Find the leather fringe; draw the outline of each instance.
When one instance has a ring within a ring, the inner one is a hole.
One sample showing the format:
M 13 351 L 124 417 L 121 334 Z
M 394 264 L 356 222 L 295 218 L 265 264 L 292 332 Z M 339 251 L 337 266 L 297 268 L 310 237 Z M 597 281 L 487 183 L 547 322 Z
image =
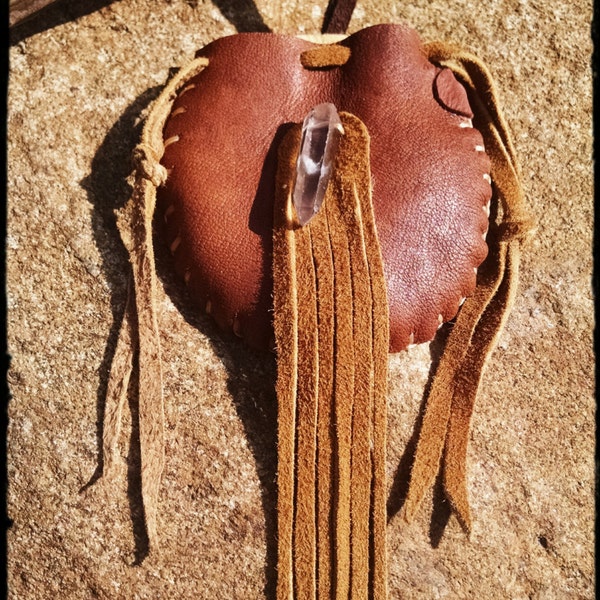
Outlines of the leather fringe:
M 291 193 L 301 133 L 299 125 L 292 128 L 280 145 L 274 236 L 274 322 L 278 356 L 278 552 L 278 599 L 305 598 L 387 598 L 385 478 L 387 369 L 389 338 L 387 293 L 372 207 L 368 132 L 360 120 L 348 113 L 341 114 L 346 134 L 342 137 L 333 175 L 320 212 L 304 228 L 297 228 L 294 223 Z
M 164 463 L 164 407 L 159 329 L 155 303 L 157 283 L 152 235 L 152 224 L 156 201 L 156 188 L 166 181 L 167 171 L 160 163 L 164 149 L 162 132 L 177 93 L 188 80 L 207 66 L 208 60 L 200 57 L 181 70 L 168 84 L 153 105 L 143 129 L 141 142 L 134 151 L 133 191 L 130 200 L 118 215 L 117 223 L 124 244 L 128 251 L 132 268 L 127 301 L 107 387 L 103 428 L 103 485 L 110 485 L 114 479 L 118 462 L 118 445 L 123 408 L 131 375 L 138 377 L 139 430 L 140 444 L 142 495 L 145 524 L 150 553 L 158 549 L 157 515 L 160 484 Z M 138 372 L 133 374 L 134 354 L 138 354 Z
M 345 148 L 321 211 L 305 229 L 290 229 L 290 194 L 299 130 L 282 144 L 274 236 L 275 324 L 278 351 L 279 447 L 279 516 L 278 599 L 299 597 L 344 598 L 368 595 L 378 599 L 387 597 L 385 475 L 387 359 L 389 330 L 386 289 L 371 204 L 367 131 L 357 118 L 345 114 L 346 135 L 340 149 Z M 452 45 L 434 43 L 424 46 L 430 61 L 450 67 L 466 88 L 492 163 L 491 177 L 501 216 L 488 232 L 489 257 L 479 271 L 480 280 L 474 295 L 465 302 L 456 320 L 430 390 L 403 512 L 407 521 L 413 518 L 442 465 L 446 495 L 465 530 L 470 531 L 471 519 L 466 482 L 466 457 L 471 415 L 483 372 L 515 298 L 521 249 L 535 229 L 524 206 L 519 170 L 508 128 L 498 108 L 496 92 L 489 73 L 479 59 Z M 139 378 L 139 423 L 144 515 L 150 550 L 158 549 L 157 519 L 160 481 L 164 463 L 164 416 L 152 230 L 157 188 L 168 175 L 159 162 L 164 150 L 162 131 L 180 87 L 209 64 L 201 57 L 177 74 L 154 103 L 134 155 L 133 194 L 118 218 L 119 231 L 129 252 L 132 271 L 128 297 L 108 383 L 103 430 L 103 481 L 111 485 L 117 472 L 122 413 L 131 376 Z M 139 372 L 132 372 L 138 354 Z
M 526 211 L 514 149 L 507 126 L 500 112 L 495 88 L 489 72 L 479 59 L 457 47 L 435 41 L 425 46 L 426 55 L 432 62 L 451 68 L 466 89 L 475 114 L 474 125 L 482 134 L 492 164 L 491 175 L 495 201 L 498 205 L 499 221 L 491 224 L 488 235 L 489 255 L 479 271 L 479 280 L 474 295 L 466 300 L 456 319 L 430 389 L 411 474 L 410 484 L 403 510 L 403 518 L 410 521 L 415 515 L 427 491 L 431 488 L 440 468 L 442 469 L 445 494 L 465 531 L 470 534 L 472 521 L 468 498 L 466 476 L 466 459 L 471 417 L 477 393 L 486 364 L 495 347 L 515 298 L 521 249 L 536 228 Z

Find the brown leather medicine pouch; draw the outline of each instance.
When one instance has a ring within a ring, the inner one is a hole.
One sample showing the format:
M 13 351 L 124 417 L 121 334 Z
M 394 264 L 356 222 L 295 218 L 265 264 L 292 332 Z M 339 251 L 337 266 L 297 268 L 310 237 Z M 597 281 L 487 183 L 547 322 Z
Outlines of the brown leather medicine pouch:
M 109 384 L 104 435 L 105 476 L 113 466 L 120 409 L 135 350 L 139 355 L 142 491 L 150 548 L 157 544 L 157 498 L 164 459 L 159 332 L 154 307 L 156 279 L 151 231 L 157 197 L 164 236 L 184 285 L 198 306 L 250 344 L 266 348 L 274 339 L 278 360 L 278 597 L 387 597 L 385 530 L 385 453 L 387 354 L 433 338 L 440 324 L 455 319 L 428 398 L 403 514 L 411 519 L 442 466 L 447 499 L 467 532 L 471 526 L 465 471 L 469 422 L 483 367 L 491 353 L 515 295 L 521 245 L 531 227 L 525 211 L 514 152 L 489 73 L 476 57 L 443 43 L 422 44 L 414 31 L 401 25 L 381 25 L 363 30 L 331 44 L 272 34 L 242 34 L 213 41 L 169 83 L 150 111 L 135 157 L 134 193 L 118 222 L 131 258 L 134 281 Z M 339 110 L 343 131 L 320 212 L 304 227 L 295 220 L 292 198 L 302 137 L 301 123 L 313 107 L 330 102 Z

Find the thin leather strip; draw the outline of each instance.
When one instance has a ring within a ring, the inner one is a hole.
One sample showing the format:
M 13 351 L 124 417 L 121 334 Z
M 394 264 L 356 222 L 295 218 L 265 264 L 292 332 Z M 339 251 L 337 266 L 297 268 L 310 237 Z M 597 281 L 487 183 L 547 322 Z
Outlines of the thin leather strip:
M 356 341 L 354 407 L 352 425 L 352 510 L 351 514 L 352 536 L 352 597 L 360 598 L 368 596 L 369 575 L 369 542 L 371 510 L 371 488 L 372 468 L 371 463 L 372 427 L 373 374 L 372 349 L 372 302 L 367 260 L 362 233 L 362 222 L 359 203 L 354 217 L 355 227 L 348 229 L 352 271 L 354 322 L 354 337 Z
M 295 250 L 298 257 L 309 257 L 296 269 L 296 280 L 298 303 L 298 370 L 296 444 L 295 454 L 297 487 L 295 497 L 294 552 L 294 568 L 296 581 L 303 582 L 302 592 L 299 596 L 308 600 L 316 598 L 316 549 L 317 543 L 316 520 L 316 452 L 317 430 L 317 406 L 320 400 L 319 385 L 318 357 L 317 284 L 312 254 L 311 229 L 304 228 L 296 231 L 296 245 Z
M 117 453 L 119 439 L 121 430 L 123 409 L 126 401 L 128 388 L 133 366 L 134 349 L 133 338 L 134 333 L 135 305 L 133 283 L 130 279 L 128 286 L 127 302 L 120 327 L 119 334 L 107 386 L 104 410 L 103 431 L 103 476 L 109 483 L 114 477 L 118 462 Z
M 352 486 L 356 479 L 353 474 L 356 458 L 356 441 L 353 436 L 353 415 L 362 399 L 357 397 L 357 364 L 356 357 L 359 350 L 354 332 L 356 303 L 360 300 L 353 293 L 353 279 L 349 235 L 342 202 L 344 190 L 338 185 L 339 169 L 339 161 L 347 139 L 342 139 L 334 180 L 330 182 L 330 190 L 335 201 L 330 201 L 329 192 L 325 199 L 325 207 L 330 225 L 330 236 L 334 260 L 335 294 L 336 301 L 335 312 L 336 325 L 335 338 L 335 395 L 334 406 L 337 437 L 337 457 L 336 554 L 336 593 L 335 598 L 343 598 L 352 597 L 353 537 L 357 532 L 352 520 L 356 502 Z
M 139 366 L 139 426 L 142 494 L 146 528 L 151 551 L 158 547 L 157 525 L 158 497 L 161 476 L 164 464 L 164 415 L 162 389 L 162 374 L 158 325 L 155 306 L 156 290 L 156 280 L 152 242 L 152 219 L 154 212 L 155 187 L 152 181 L 138 175 L 130 202 L 119 216 L 118 223 L 122 238 L 129 253 L 133 274 L 137 323 Z
M 348 598 L 350 589 L 351 547 L 351 450 L 352 432 L 351 425 L 354 397 L 354 371 L 355 353 L 353 333 L 353 298 L 351 284 L 351 271 L 350 260 L 342 225 L 327 192 L 324 201 L 328 218 L 334 265 L 335 300 L 334 313 L 335 324 L 334 355 L 334 419 L 336 434 L 336 444 L 334 451 L 337 461 L 335 476 L 336 489 L 334 493 L 335 515 L 335 552 L 334 556 L 335 598 Z M 330 190 L 334 185 L 338 167 L 330 184 Z M 342 140 L 338 160 L 344 146 Z
M 294 163 L 300 140 L 300 127 L 293 127 L 280 144 L 274 231 L 274 285 L 275 329 L 278 352 L 279 454 L 279 516 L 278 598 L 339 598 L 385 598 L 387 594 L 385 555 L 385 432 L 375 435 L 375 428 L 386 425 L 387 353 L 389 342 L 386 289 L 371 200 L 368 134 L 364 125 L 354 116 L 341 113 L 346 133 L 341 143 L 332 178 L 320 213 L 304 228 L 295 228 L 290 202 Z
M 326 11 L 321 33 L 327 33 L 336 34 L 345 33 L 347 29 L 356 4 L 356 0 L 330 0 Z
M 295 483 L 296 399 L 299 360 L 298 347 L 298 304 L 296 280 L 296 236 L 288 226 L 289 218 L 289 195 L 291 191 L 289 173 L 293 172 L 295 155 L 299 141 L 299 130 L 284 139 L 279 149 L 279 165 L 276 188 L 279 197 L 275 198 L 273 241 L 274 246 L 282 250 L 273 254 L 273 277 L 279 284 L 274 297 L 274 327 L 277 347 L 278 365 L 285 365 L 285 369 L 278 366 L 276 389 L 278 402 L 278 468 L 277 472 L 278 492 L 277 510 L 278 514 L 278 560 L 277 599 L 281 600 L 294 598 L 293 544 Z
M 387 493 L 386 466 L 387 430 L 387 395 L 389 332 L 389 311 L 387 299 L 387 291 L 383 263 L 375 222 L 375 217 L 372 202 L 362 202 L 363 231 L 371 284 L 373 331 L 373 348 L 372 352 L 373 362 L 373 425 L 371 512 L 371 574 L 372 592 L 371 597 L 375 600 L 388 598 L 387 543 L 386 529 L 387 523 L 386 497 Z
M 208 63 L 207 58 L 198 58 L 181 70 L 165 88 L 154 104 L 143 129 L 141 141 L 134 152 L 133 192 L 129 201 L 119 214 L 117 223 L 124 244 L 128 251 L 132 270 L 133 288 L 125 310 L 108 384 L 103 432 L 104 475 L 110 477 L 113 468 L 125 393 L 132 370 L 132 357 L 135 352 L 139 355 L 138 379 L 139 423 L 142 497 L 146 530 L 150 552 L 158 550 L 157 514 L 160 483 L 164 464 L 164 409 L 160 341 L 155 303 L 157 285 L 154 258 L 152 222 L 156 203 L 156 188 L 166 180 L 167 172 L 160 162 L 164 149 L 162 132 L 177 93 L 189 78 L 198 74 Z
M 492 224 L 488 238 L 490 256 L 480 270 L 480 281 L 474 295 L 465 302 L 452 329 L 429 394 L 404 509 L 404 516 L 408 520 L 413 518 L 426 492 L 433 485 L 443 454 L 444 489 L 455 513 L 467 533 L 471 530 L 471 517 L 466 486 L 466 458 L 471 416 L 477 392 L 485 366 L 496 344 L 515 297 L 521 246 L 535 229 L 525 207 L 518 166 L 509 132 L 498 106 L 497 96 L 490 74 L 480 60 L 456 47 L 440 43 L 432 43 L 424 47 L 431 61 L 450 67 L 466 88 L 476 116 L 475 125 L 481 131 L 491 163 L 491 172 L 496 200 L 500 203 L 500 225 Z
M 315 222 L 311 239 L 317 279 L 319 283 L 317 291 L 319 317 L 318 330 L 318 341 L 319 397 L 317 423 L 317 543 L 318 562 L 317 569 L 318 598 L 331 598 L 333 581 L 332 572 L 334 534 L 333 470 L 336 463 L 334 451 L 335 443 L 335 433 L 333 407 L 334 363 L 334 320 L 335 306 L 334 283 L 334 268 L 327 214 L 324 210 L 323 217 Z

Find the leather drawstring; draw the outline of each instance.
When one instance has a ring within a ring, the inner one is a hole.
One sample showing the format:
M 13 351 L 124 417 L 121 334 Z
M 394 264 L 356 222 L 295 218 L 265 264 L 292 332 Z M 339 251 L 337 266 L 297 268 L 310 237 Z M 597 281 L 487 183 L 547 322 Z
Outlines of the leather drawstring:
M 330 0 L 327 7 L 321 32 L 324 34 L 342 34 L 346 32 L 356 4 L 356 0 Z
M 142 497 L 146 530 L 150 552 L 158 550 L 158 504 L 160 484 L 164 465 L 164 407 L 160 340 L 155 302 L 157 281 L 154 260 L 152 223 L 156 201 L 156 187 L 166 179 L 166 171 L 159 161 L 164 150 L 162 132 L 177 93 L 187 80 L 209 65 L 207 59 L 199 58 L 183 69 L 169 83 L 155 102 L 143 129 L 141 142 L 134 152 L 133 192 L 129 201 L 119 214 L 117 223 L 124 244 L 128 251 L 132 270 L 128 291 L 128 297 L 107 387 L 103 428 L 103 479 L 106 486 L 113 479 L 118 461 L 118 445 L 123 408 L 131 375 L 138 378 L 139 425 Z M 134 355 L 138 355 L 138 369 L 133 373 Z

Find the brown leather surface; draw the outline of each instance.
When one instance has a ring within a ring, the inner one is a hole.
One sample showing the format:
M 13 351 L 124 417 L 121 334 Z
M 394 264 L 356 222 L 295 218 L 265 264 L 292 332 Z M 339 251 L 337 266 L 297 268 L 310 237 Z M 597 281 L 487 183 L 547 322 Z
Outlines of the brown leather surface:
M 374 207 L 386 273 L 390 310 L 390 351 L 433 338 L 441 316 L 447 321 L 457 313 L 460 299 L 473 291 L 476 278 L 474 270 L 488 254 L 482 235 L 487 229 L 486 207 L 492 192 L 483 175 L 489 171 L 488 156 L 475 148 L 483 144 L 480 134 L 468 126 L 466 95 L 451 73 L 436 79 L 441 70 L 424 59 L 417 33 L 405 26 L 381 25 L 359 31 L 342 42 L 352 50 L 348 63 L 335 69 L 309 70 L 302 67 L 299 54 L 315 45 L 300 39 L 272 34 L 241 34 L 216 40 L 198 53 L 209 58 L 209 66 L 186 86 L 175 102 L 163 136 L 177 140 L 167 145 L 162 162 L 170 173 L 159 199 L 167 213 L 165 234 L 178 268 L 201 307 L 209 306 L 211 314 L 222 327 L 231 328 L 253 345 L 266 346 L 272 334 L 271 236 L 277 146 L 288 123 L 301 121 L 313 105 L 332 101 L 339 109 L 358 115 L 370 132 Z

